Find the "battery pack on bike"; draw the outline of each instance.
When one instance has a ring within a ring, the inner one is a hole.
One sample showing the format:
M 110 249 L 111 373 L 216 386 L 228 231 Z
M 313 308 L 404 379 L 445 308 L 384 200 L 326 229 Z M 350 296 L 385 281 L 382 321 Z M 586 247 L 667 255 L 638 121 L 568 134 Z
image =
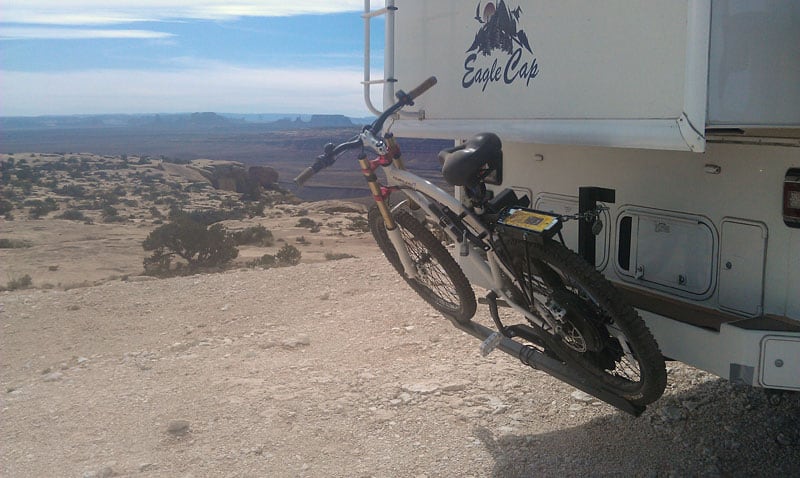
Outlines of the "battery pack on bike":
M 498 218 L 496 228 L 499 234 L 515 239 L 540 244 L 554 236 L 561 229 L 562 224 L 558 217 L 544 212 L 524 208 L 510 207 L 501 212 Z

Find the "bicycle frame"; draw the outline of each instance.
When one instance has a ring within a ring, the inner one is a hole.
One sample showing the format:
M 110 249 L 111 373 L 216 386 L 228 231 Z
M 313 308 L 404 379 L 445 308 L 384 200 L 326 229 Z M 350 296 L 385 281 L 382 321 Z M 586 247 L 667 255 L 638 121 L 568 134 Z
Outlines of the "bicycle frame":
M 467 271 L 470 281 L 493 291 L 511 307 L 539 326 L 556 328 L 557 324 L 545 323 L 541 318 L 515 302 L 503 288 L 502 274 L 516 282 L 514 274 L 500 261 L 491 244 L 484 239 L 482 245 L 486 255 L 485 260 L 472 246 L 467 237 L 458 235 L 447 226 L 454 219 L 444 214 L 443 208 L 449 209 L 460 222 L 462 226 L 467 226 L 476 237 L 490 237 L 491 233 L 481 221 L 466 207 L 454 197 L 431 182 L 405 169 L 399 157 L 391 158 L 399 151 L 393 138 L 387 138 L 390 152 L 371 161 L 361 158 L 359 162 L 385 223 L 388 236 L 398 254 L 406 274 L 410 278 L 416 277 L 416 269 L 405 247 L 400 230 L 395 224 L 391 216 L 391 212 L 386 202 L 391 192 L 398 191 L 404 194 L 409 200 L 418 205 L 426 217 L 443 226 L 442 230 L 457 244 L 462 246 L 462 256 L 469 264 Z M 378 166 L 383 168 L 389 187 L 380 186 L 374 173 Z

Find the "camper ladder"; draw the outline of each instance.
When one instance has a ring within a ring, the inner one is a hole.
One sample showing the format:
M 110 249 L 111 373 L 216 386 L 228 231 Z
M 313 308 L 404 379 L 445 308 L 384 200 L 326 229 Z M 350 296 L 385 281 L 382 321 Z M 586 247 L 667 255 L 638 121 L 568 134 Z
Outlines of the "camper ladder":
M 371 9 L 371 0 L 365 0 L 363 18 L 365 23 L 364 52 L 364 79 L 362 83 L 364 90 L 364 99 L 367 107 L 374 115 L 379 115 L 383 112 L 374 106 L 371 99 L 371 85 L 383 84 L 383 105 L 392 105 L 395 101 L 395 85 L 396 81 L 394 69 L 394 51 L 395 30 L 394 18 L 397 8 L 394 0 L 385 0 L 386 7 L 373 11 Z M 386 15 L 385 31 L 384 64 L 384 79 L 371 80 L 371 50 L 370 46 L 371 32 L 371 20 L 382 15 Z M 404 117 L 414 117 L 424 119 L 424 111 L 402 111 L 398 114 Z

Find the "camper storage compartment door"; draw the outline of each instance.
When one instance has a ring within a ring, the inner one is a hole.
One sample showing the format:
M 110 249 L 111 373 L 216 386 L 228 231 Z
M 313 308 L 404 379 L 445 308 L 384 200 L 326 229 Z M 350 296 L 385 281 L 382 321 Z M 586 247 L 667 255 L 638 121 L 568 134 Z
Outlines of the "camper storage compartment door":
M 715 279 L 715 267 L 718 250 L 718 240 L 714 227 L 708 219 L 703 217 L 641 208 L 623 208 L 618 217 L 617 254 L 616 269 L 623 279 L 636 284 L 687 298 L 704 299 L 712 295 Z
M 480 131 L 496 131 L 506 141 L 612 146 L 700 151 L 704 150 L 711 0 L 641 0 L 569 1 L 513 0 L 488 1 L 438 0 L 395 0 L 394 73 L 398 83 L 384 86 L 408 90 L 432 74 L 439 79 L 437 86 L 418 99 L 415 109 L 424 110 L 424 120 L 407 118 L 397 121 L 393 129 L 398 135 L 422 137 L 464 138 Z

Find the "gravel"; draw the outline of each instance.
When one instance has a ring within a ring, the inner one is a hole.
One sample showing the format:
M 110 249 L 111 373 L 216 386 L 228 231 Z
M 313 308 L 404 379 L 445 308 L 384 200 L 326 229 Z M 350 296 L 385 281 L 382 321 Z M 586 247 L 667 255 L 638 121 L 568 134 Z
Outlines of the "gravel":
M 210 476 L 463 477 L 474 476 L 799 476 L 800 470 L 800 399 L 797 394 L 767 394 L 764 390 L 738 386 L 682 364 L 670 363 L 667 393 L 638 419 L 627 415 L 501 353 L 480 357 L 477 341 L 460 332 L 413 294 L 376 251 L 359 258 L 267 270 L 247 270 L 153 281 L 108 282 L 99 286 L 67 290 L 31 290 L 0 293 L 0 350 L 3 390 L 0 406 L 0 475 L 7 477 L 56 476 Z M 481 305 L 477 316 L 488 324 L 488 311 Z

